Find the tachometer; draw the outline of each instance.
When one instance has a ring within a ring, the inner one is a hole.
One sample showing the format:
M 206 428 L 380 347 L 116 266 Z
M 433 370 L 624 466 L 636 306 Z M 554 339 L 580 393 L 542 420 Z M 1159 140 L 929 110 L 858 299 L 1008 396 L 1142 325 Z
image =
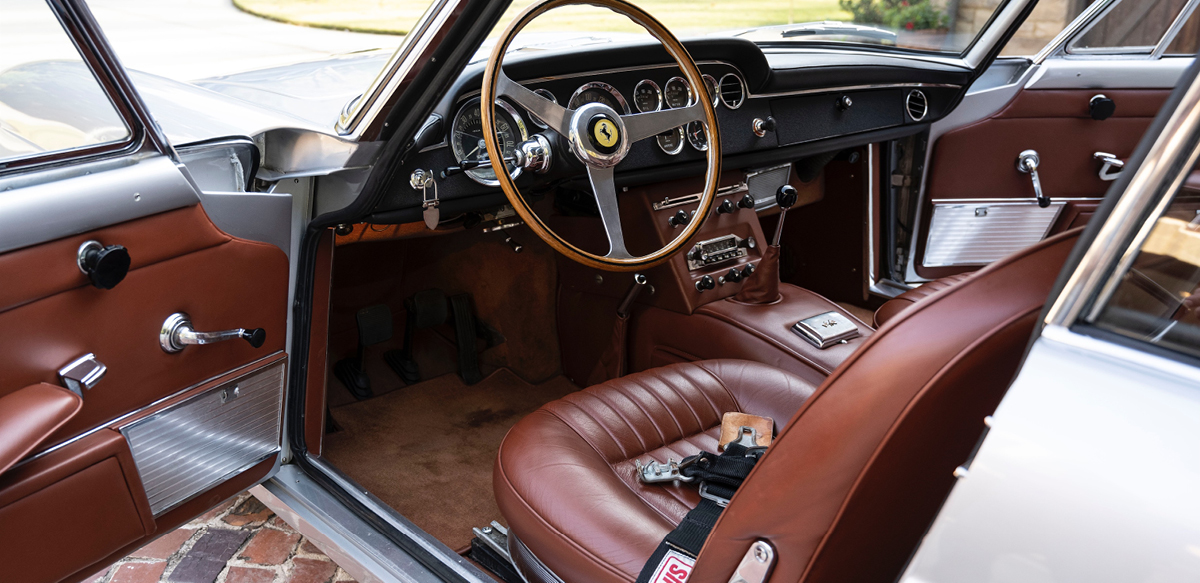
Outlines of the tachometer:
M 458 163 L 484 161 L 489 159 L 482 133 L 480 99 L 476 97 L 468 101 L 456 112 L 451 128 L 450 142 L 453 154 Z M 519 143 L 528 139 L 528 134 L 523 120 L 515 109 L 502 100 L 496 100 L 495 127 L 502 153 L 506 159 L 512 158 Z M 490 186 L 498 186 L 499 183 L 491 166 L 487 164 L 466 171 L 467 176 L 479 183 Z M 506 161 L 505 165 L 514 179 L 520 174 L 520 169 L 511 161 Z
M 608 106 L 621 115 L 627 115 L 631 113 L 630 107 L 620 92 L 610 85 L 602 82 L 589 82 L 579 87 L 572 96 L 568 104 L 568 108 L 573 110 L 588 103 L 601 103 Z
M 663 98 L 662 93 L 658 85 L 652 80 L 646 79 L 641 81 L 635 86 L 634 93 L 634 104 L 639 112 L 650 112 L 659 111 L 662 107 Z
M 681 77 L 673 77 L 667 81 L 664 87 L 664 97 L 666 105 L 672 108 L 680 108 L 687 107 L 692 101 L 693 96 L 691 88 L 685 79 Z

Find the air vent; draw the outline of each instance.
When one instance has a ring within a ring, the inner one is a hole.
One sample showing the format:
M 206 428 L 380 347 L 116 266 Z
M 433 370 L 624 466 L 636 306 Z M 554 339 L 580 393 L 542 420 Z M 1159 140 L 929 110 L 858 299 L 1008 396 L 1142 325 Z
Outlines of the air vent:
M 746 88 L 744 83 L 740 77 L 732 72 L 723 76 L 719 83 L 719 88 L 720 100 L 729 109 L 737 109 L 741 107 L 745 100 L 746 96 Z
M 926 95 L 921 90 L 911 90 L 906 97 L 906 109 L 911 119 L 915 121 L 920 121 L 925 117 L 928 111 L 928 103 Z

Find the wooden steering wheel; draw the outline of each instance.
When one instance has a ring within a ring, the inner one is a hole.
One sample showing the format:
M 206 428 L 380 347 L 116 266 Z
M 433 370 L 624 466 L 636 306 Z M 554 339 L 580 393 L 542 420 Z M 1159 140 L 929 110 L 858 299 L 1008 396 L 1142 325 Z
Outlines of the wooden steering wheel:
M 579 263 L 608 271 L 633 271 L 649 268 L 664 262 L 683 247 L 699 229 L 710 212 L 719 182 L 721 151 L 717 121 L 712 101 L 705 98 L 707 89 L 698 67 L 679 40 L 651 15 L 624 0 L 545 0 L 528 7 L 507 27 L 488 59 L 483 80 L 481 104 L 494 104 L 499 96 L 508 97 L 544 122 L 551 129 L 566 138 L 573 153 L 585 165 L 609 244 L 609 252 L 603 256 L 590 253 L 568 242 L 548 227 L 522 197 L 509 174 L 495 130 L 493 107 L 481 107 L 482 130 L 488 155 L 503 192 L 518 214 L 533 231 L 553 248 Z M 507 77 L 502 70 L 502 60 L 512 40 L 533 19 L 553 8 L 578 4 L 587 4 L 609 9 L 629 18 L 646 29 L 663 45 L 678 65 L 696 97 L 687 107 L 624 116 L 602 103 L 589 103 L 572 110 L 546 99 Z M 657 251 L 640 257 L 632 256 L 626 249 L 619 212 L 613 169 L 628 153 L 633 143 L 693 122 L 702 121 L 709 137 L 705 183 L 696 213 L 675 238 Z

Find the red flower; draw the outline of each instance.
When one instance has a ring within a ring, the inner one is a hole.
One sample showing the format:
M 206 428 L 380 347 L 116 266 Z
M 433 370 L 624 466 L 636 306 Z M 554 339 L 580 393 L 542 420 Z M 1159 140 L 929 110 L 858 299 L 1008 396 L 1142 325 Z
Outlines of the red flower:
M 906 23 L 905 28 L 910 31 L 914 29 L 914 23 L 910 21 L 911 22 Z
M 900 3 L 902 7 L 905 7 L 909 6 L 909 3 L 905 0 Z

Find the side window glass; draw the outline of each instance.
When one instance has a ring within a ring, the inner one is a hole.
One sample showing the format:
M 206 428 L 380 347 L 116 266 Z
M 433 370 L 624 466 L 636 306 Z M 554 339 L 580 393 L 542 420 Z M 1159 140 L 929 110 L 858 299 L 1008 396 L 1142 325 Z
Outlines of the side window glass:
M 5 0 L 0 8 L 0 169 L 18 160 L 124 142 L 130 139 L 131 132 L 44 0 Z
M 1089 4 L 1083 0 L 1040 0 L 1029 16 L 1001 51 L 1001 56 L 1032 56 L 1042 49 L 1069 24 L 1077 18 Z
M 1200 11 L 1195 9 L 1162 54 L 1170 57 L 1193 56 L 1200 52 Z
M 1122 277 L 1093 323 L 1099 328 L 1130 338 L 1196 357 L 1200 357 L 1200 192 L 1184 187 L 1174 198 L 1161 216 L 1154 220 L 1129 269 Z
M 1118 2 L 1083 32 L 1068 44 L 1068 53 L 1099 54 L 1151 54 L 1189 0 L 1118 0 Z

